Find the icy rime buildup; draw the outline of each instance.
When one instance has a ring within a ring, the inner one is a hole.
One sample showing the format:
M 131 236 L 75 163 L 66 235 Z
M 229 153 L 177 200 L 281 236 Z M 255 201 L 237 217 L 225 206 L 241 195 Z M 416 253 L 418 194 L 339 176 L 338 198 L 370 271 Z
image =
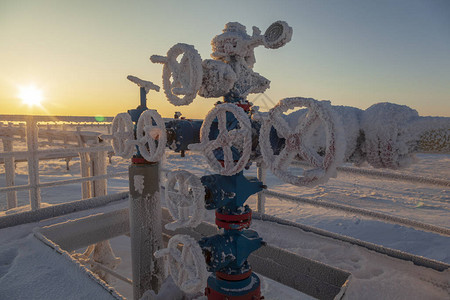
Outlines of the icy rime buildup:
M 343 140 L 344 135 L 341 123 L 338 117 L 333 111 L 329 102 L 325 101 L 318 101 L 311 98 L 299 98 L 287 98 L 283 99 L 273 108 L 268 113 L 264 118 L 261 129 L 259 141 L 261 149 L 261 153 L 266 163 L 274 174 L 285 182 L 300 186 L 313 186 L 326 181 L 335 173 L 337 165 L 341 163 L 343 158 L 345 146 Z M 309 146 L 309 138 L 320 123 L 325 130 L 324 156 L 320 156 L 317 151 Z M 299 119 L 290 126 L 283 117 L 283 112 L 297 107 L 308 107 L 308 112 L 304 117 Z M 294 175 L 287 169 L 298 154 L 306 162 L 314 168 L 305 170 L 301 176 Z M 280 149 L 273 149 L 272 144 L 271 132 L 272 128 L 276 131 L 278 136 L 284 139 L 284 146 Z
M 387 168 L 396 169 L 408 166 L 413 160 L 415 151 L 432 151 L 449 152 L 450 146 L 450 118 L 436 117 L 420 117 L 416 111 L 406 106 L 389 103 L 379 103 L 371 106 L 365 111 L 357 108 L 344 106 L 332 106 L 332 110 L 339 116 L 342 121 L 344 132 L 345 149 L 344 160 L 359 165 L 366 161 L 375 168 Z M 308 146 L 317 153 L 323 153 L 325 149 L 326 138 L 323 124 L 320 124 L 307 139 Z M 294 112 L 284 117 L 289 126 L 294 127 L 297 122 L 301 122 L 306 115 L 307 110 L 303 109 Z
M 290 41 L 292 36 L 292 29 L 286 22 L 278 21 L 270 26 L 263 36 L 257 27 L 253 27 L 253 35 L 249 36 L 246 31 L 246 27 L 238 22 L 231 22 L 226 24 L 223 33 L 214 37 L 211 43 L 213 52 L 211 56 L 214 60 L 203 60 L 193 46 L 180 43 L 169 49 L 166 56 L 153 55 L 150 59 L 153 63 L 163 63 L 163 87 L 168 101 L 174 105 L 188 105 L 193 101 L 197 93 L 203 97 L 213 97 L 230 96 L 244 99 L 249 93 L 262 93 L 269 87 L 270 81 L 252 70 L 255 62 L 254 48 L 261 45 L 271 49 L 277 49 Z M 177 58 L 181 55 L 178 63 Z
M 373 167 L 382 168 L 390 168 L 394 169 L 407 166 L 411 163 L 411 151 L 415 144 L 416 139 L 412 131 L 410 130 L 409 123 L 413 120 L 418 117 L 418 112 L 404 105 L 399 105 L 385 102 L 387 103 L 379 103 L 371 106 L 363 113 L 361 123 L 361 128 L 364 132 L 365 138 L 365 145 L 366 159 Z
M 169 172 L 167 175 L 166 188 L 166 198 L 169 211 L 175 221 L 171 223 L 166 224 L 165 228 L 169 230 L 175 230 L 184 227 L 196 227 L 203 221 L 205 210 L 204 204 L 205 194 L 205 190 L 199 178 L 189 172 L 182 170 Z
M 181 43 L 180 43 L 173 46 L 167 53 L 167 57 L 155 55 L 151 56 L 150 60 L 154 63 L 161 63 L 164 65 L 163 70 L 163 87 L 168 100 L 172 104 L 177 106 L 190 104 L 196 96 L 197 93 L 200 88 L 203 73 L 202 69 L 201 58 L 197 51 L 193 46 Z M 180 62 L 177 61 L 177 57 L 182 55 Z M 178 96 L 184 96 L 181 98 Z

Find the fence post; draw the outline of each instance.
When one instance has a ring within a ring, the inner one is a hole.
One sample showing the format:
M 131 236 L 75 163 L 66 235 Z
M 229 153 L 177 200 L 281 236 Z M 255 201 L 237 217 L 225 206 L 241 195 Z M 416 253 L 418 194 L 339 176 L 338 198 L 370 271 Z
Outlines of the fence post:
M 27 136 L 27 146 L 29 155 L 28 160 L 28 173 L 30 188 L 29 195 L 30 193 L 30 200 L 31 210 L 36 210 L 40 208 L 41 199 L 39 186 L 39 158 L 37 154 L 38 146 L 38 129 L 36 120 L 31 116 L 27 120 L 27 128 L 26 132 Z
M 80 162 L 80 166 L 81 176 L 84 177 L 89 177 L 90 175 L 90 167 L 89 154 L 85 152 L 83 153 L 79 152 Z M 82 195 L 82 199 L 86 199 L 90 198 L 92 194 L 91 187 L 91 182 L 87 181 L 88 182 L 82 182 L 81 189 Z M 78 145 L 81 147 L 86 147 L 86 143 L 82 139 L 80 131 L 80 127 L 77 127 L 77 133 Z
M 131 248 L 132 260 L 133 288 L 133 299 L 140 299 L 145 291 L 151 289 L 158 292 L 164 278 L 164 267 L 162 258 L 157 259 L 153 256 L 154 252 L 162 248 L 162 221 L 160 195 L 159 163 L 133 164 L 129 166 L 129 173 L 130 195 L 129 199 Z
M 6 187 L 10 187 L 15 185 L 15 170 L 14 157 L 5 157 L 4 160 Z M 7 209 L 9 209 L 17 207 L 17 196 L 16 191 L 8 191 L 7 194 Z M 4 152 L 13 152 L 13 143 L 12 136 L 2 138 Z
M 264 189 L 257 194 L 257 209 L 259 213 L 265 213 L 265 207 L 266 197 L 264 193 Z M 263 183 L 263 185 L 266 179 L 266 173 L 267 171 L 263 163 L 257 163 L 257 179 Z
M 90 153 L 92 164 L 91 162 L 92 170 L 92 176 L 104 175 L 107 173 L 106 162 L 106 151 L 99 151 L 97 152 L 92 152 Z M 91 192 L 93 197 L 103 196 L 107 194 L 107 179 L 94 179 Z
M 116 257 L 113 251 L 109 240 L 106 240 L 95 244 L 94 249 L 93 260 L 114 270 L 120 262 L 120 258 Z M 104 175 L 107 173 L 106 162 L 106 151 L 99 151 L 97 152 L 91 152 L 89 155 L 91 159 L 91 175 L 94 176 Z M 107 194 L 107 179 L 94 179 L 90 192 L 91 192 L 91 197 L 95 197 L 104 196 Z M 110 283 L 110 276 L 99 269 L 94 267 L 93 271 L 101 277 L 104 280 Z

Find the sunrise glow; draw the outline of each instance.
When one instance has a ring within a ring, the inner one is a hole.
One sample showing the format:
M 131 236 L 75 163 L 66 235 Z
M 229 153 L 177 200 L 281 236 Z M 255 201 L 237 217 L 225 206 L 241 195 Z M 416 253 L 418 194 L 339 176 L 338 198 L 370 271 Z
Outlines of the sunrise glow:
M 25 104 L 31 107 L 36 106 L 41 106 L 41 103 L 43 99 L 43 95 L 42 91 L 35 86 L 33 85 L 30 85 L 26 86 L 20 86 L 19 88 L 19 92 L 18 96 L 22 101 Z

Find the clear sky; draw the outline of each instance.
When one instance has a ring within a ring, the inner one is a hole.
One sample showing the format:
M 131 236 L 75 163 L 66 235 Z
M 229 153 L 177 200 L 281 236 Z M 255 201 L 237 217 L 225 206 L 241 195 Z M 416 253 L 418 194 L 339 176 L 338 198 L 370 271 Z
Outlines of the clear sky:
M 264 94 L 275 103 L 286 97 L 299 96 L 331 100 L 333 105 L 348 105 L 365 109 L 374 103 L 386 101 L 407 105 L 419 111 L 419 115 L 450 116 L 450 0 L 343 0 L 315 1 L 311 0 L 207 1 L 133 1 L 59 0 L 53 1 L 27 0 L 0 0 L 0 114 L 17 114 L 96 115 L 112 116 L 138 106 L 139 89 L 125 78 L 130 74 L 161 85 L 162 65 L 150 63 L 149 58 L 152 54 L 165 55 L 169 48 L 179 42 L 194 45 L 204 60 L 210 58 L 212 38 L 220 33 L 227 22 L 238 21 L 247 27 L 250 36 L 254 25 L 263 31 L 274 21 L 284 20 L 294 29 L 293 39 L 285 47 L 275 50 L 259 47 L 255 51 L 257 61 L 253 70 L 271 80 L 271 88 Z M 186 117 L 202 118 L 218 99 L 205 99 L 197 97 L 190 106 L 175 107 L 168 103 L 163 92 L 150 91 L 148 107 L 155 108 L 164 116 L 172 116 L 174 111 L 181 111 Z M 32 84 L 43 91 L 42 108 L 28 108 L 18 97 L 19 87 Z M 254 103 L 264 106 L 259 97 Z

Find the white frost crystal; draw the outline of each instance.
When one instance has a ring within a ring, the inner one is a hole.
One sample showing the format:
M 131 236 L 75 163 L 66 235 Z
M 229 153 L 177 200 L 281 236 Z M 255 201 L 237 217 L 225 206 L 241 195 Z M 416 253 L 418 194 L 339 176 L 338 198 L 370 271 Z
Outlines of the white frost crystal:
M 159 250 L 155 254 L 156 259 L 167 255 L 170 274 L 178 287 L 186 293 L 196 293 L 203 290 L 205 288 L 208 275 L 205 259 L 202 253 L 202 251 L 197 241 L 188 235 L 177 234 L 170 238 L 167 248 Z M 183 246 L 181 252 L 178 247 L 181 243 Z
M 164 121 L 156 110 L 145 110 L 141 115 L 137 123 L 136 134 L 136 138 L 139 149 L 142 156 L 148 161 L 153 162 L 160 161 L 164 154 L 165 148 L 167 141 L 167 136 Z
M 175 230 L 184 227 L 196 227 L 202 222 L 205 212 L 204 204 L 205 194 L 205 189 L 198 177 L 188 171 L 182 170 L 169 172 L 167 175 L 166 188 L 166 199 L 170 214 L 174 220 L 174 222 L 166 224 L 165 228 L 169 230 Z
M 149 91 L 152 90 L 159 92 L 160 88 L 159 86 L 152 83 L 153 82 L 143 80 L 137 77 L 130 75 L 126 77 L 128 78 L 127 79 L 136 84 L 140 87 L 142 87 L 144 88 L 146 93 L 148 94 Z
M 450 148 L 450 119 L 441 117 L 420 117 L 416 111 L 406 106 L 390 103 L 377 103 L 364 111 L 354 107 L 338 106 L 332 106 L 333 111 L 341 117 L 345 135 L 344 141 L 346 145 L 345 150 L 344 160 L 359 165 L 365 161 L 375 168 L 389 168 L 394 169 L 406 167 L 414 160 L 414 152 L 419 150 L 424 151 L 439 151 L 443 152 Z M 325 133 L 323 123 L 315 129 L 313 134 L 307 137 L 307 144 L 316 152 L 323 153 L 325 146 Z M 290 126 L 294 126 L 306 116 L 306 110 L 298 110 L 284 117 Z
M 177 106 L 190 104 L 194 100 L 202 82 L 202 77 L 203 73 L 202 68 L 201 58 L 196 49 L 191 45 L 179 43 L 170 48 L 165 57 L 154 55 L 149 59 L 155 63 L 161 63 L 164 65 L 163 70 L 163 87 L 168 100 L 172 104 Z M 182 55 L 180 62 L 177 61 L 177 57 Z M 177 96 L 184 96 L 181 98 Z
M 168 101 L 174 105 L 188 105 L 193 101 L 197 93 L 203 97 L 220 97 L 229 94 L 235 97 L 244 98 L 251 93 L 261 93 L 269 88 L 270 81 L 252 70 L 256 61 L 253 49 L 263 44 L 266 48 L 277 49 L 290 41 L 292 36 L 292 29 L 286 22 L 278 21 L 270 26 L 263 36 L 257 27 L 253 27 L 253 36 L 248 35 L 245 26 L 237 22 L 226 23 L 223 33 L 214 37 L 211 43 L 213 60 L 202 61 L 200 56 L 193 46 L 180 43 L 175 45 L 167 52 L 167 56 L 154 55 L 150 57 L 151 62 L 164 64 L 163 71 L 163 87 Z M 182 54 L 181 59 L 177 61 L 177 57 Z
M 252 144 L 250 119 L 243 109 L 233 104 L 225 103 L 217 106 L 210 111 L 203 122 L 200 132 L 200 143 L 188 145 L 190 150 L 198 151 L 202 151 L 211 167 L 222 175 L 229 176 L 236 174 L 244 169 L 250 158 Z M 240 126 L 232 130 L 228 131 L 227 126 L 227 113 L 233 114 Z M 209 135 L 212 123 L 217 117 L 219 133 L 215 140 L 210 140 Z M 217 159 L 213 151 L 218 148 L 222 148 L 224 155 L 224 159 L 223 166 Z M 234 163 L 231 146 L 240 150 L 240 157 L 238 161 Z
M 277 21 L 270 25 L 265 32 L 263 41 L 266 48 L 276 49 L 281 47 L 288 43 L 291 40 L 293 32 L 292 28 L 284 21 Z
M 134 178 L 134 185 L 135 189 L 138 193 L 142 194 L 144 189 L 144 176 L 142 175 L 135 175 Z
M 414 119 L 418 117 L 418 112 L 406 106 L 386 102 L 373 105 L 366 110 L 362 116 L 361 127 L 365 135 L 365 145 L 366 159 L 373 167 L 380 168 L 390 168 L 394 169 L 407 166 L 412 162 L 411 145 L 416 139 L 408 124 Z
M 116 155 L 121 156 L 124 158 L 129 158 L 133 155 L 133 149 L 132 143 L 129 143 L 134 140 L 133 123 L 131 117 L 128 113 L 120 113 L 113 119 L 112 126 L 112 131 L 113 139 L 112 143 Z
M 219 97 L 225 95 L 232 88 L 235 83 L 237 79 L 237 75 L 229 65 L 221 61 L 211 60 L 205 60 L 202 62 L 203 70 L 203 80 L 198 94 L 203 97 L 209 98 L 212 97 Z
M 287 98 L 283 99 L 273 108 L 268 113 L 264 118 L 261 129 L 259 140 L 262 155 L 266 163 L 274 174 L 285 182 L 299 186 L 314 186 L 320 183 L 326 182 L 330 177 L 335 175 L 337 166 L 342 162 L 345 146 L 343 142 L 343 129 L 339 118 L 333 111 L 329 102 L 325 101 L 318 101 L 311 98 Z M 314 148 L 312 148 L 308 142 L 308 138 L 314 131 L 320 123 L 324 126 L 325 132 L 325 142 L 324 155 L 320 156 Z M 300 107 L 308 107 L 308 113 L 302 118 L 290 126 L 282 116 L 284 112 Z M 291 163 L 297 155 L 301 156 L 313 169 L 305 170 L 301 176 L 293 174 L 288 168 Z M 279 136 L 285 139 L 285 143 L 283 149 L 276 155 L 272 148 L 270 134 L 273 127 Z

